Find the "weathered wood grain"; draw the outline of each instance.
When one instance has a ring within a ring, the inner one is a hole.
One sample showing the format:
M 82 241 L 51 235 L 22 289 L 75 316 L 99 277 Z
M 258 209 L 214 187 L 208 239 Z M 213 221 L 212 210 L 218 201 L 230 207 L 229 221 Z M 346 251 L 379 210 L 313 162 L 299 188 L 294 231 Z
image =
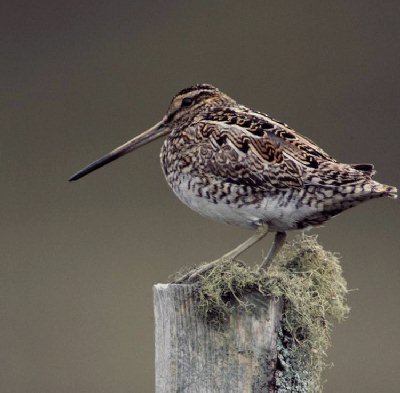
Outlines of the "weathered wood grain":
M 223 329 L 218 330 L 198 316 L 195 305 L 196 300 L 194 287 L 190 285 L 158 284 L 154 286 L 155 331 L 156 349 L 156 393 L 266 393 L 275 391 L 275 372 L 277 364 L 277 354 L 276 345 L 283 304 L 267 296 L 263 296 L 259 293 L 248 295 L 245 300 L 254 305 L 250 310 L 235 309 Z

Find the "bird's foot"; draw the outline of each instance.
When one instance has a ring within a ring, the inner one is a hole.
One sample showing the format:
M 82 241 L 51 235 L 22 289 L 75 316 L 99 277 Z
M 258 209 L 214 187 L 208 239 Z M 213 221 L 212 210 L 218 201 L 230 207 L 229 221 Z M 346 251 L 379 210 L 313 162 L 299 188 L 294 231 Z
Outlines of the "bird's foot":
M 211 262 L 205 264 L 189 272 L 173 282 L 178 284 L 187 283 L 192 283 L 196 281 L 200 276 L 219 264 L 225 262 L 229 262 L 235 260 L 237 256 L 241 254 L 245 251 L 255 243 L 260 240 L 267 235 L 268 231 L 268 227 L 260 227 L 251 237 L 232 250 L 227 253 L 220 258 Z
M 202 265 L 197 268 L 191 270 L 187 273 L 172 282 L 174 284 L 191 284 L 195 282 L 203 275 L 208 272 L 220 263 L 229 262 L 233 260 L 224 256 L 220 258 Z

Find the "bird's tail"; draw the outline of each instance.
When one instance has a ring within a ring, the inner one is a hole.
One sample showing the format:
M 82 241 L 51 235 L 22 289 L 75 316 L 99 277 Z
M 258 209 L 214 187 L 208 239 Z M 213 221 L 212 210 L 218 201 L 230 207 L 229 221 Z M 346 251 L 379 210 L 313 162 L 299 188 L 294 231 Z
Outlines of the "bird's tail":
M 381 184 L 375 181 L 371 181 L 371 192 L 372 194 L 376 194 L 378 196 L 386 196 L 395 199 L 397 199 L 397 188 L 393 186 L 389 186 L 387 185 Z
M 392 186 L 385 185 L 371 179 L 367 179 L 364 183 L 358 184 L 349 185 L 341 186 L 338 190 L 336 197 L 330 205 L 334 208 L 339 204 L 341 206 L 346 205 L 346 209 L 355 206 L 364 201 L 382 197 L 389 197 L 397 200 L 397 188 Z

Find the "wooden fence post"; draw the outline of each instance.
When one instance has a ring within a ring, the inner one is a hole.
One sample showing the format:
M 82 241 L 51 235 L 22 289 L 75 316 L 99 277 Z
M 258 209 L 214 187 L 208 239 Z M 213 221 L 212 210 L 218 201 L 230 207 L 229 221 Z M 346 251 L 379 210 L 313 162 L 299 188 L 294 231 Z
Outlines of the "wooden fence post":
M 276 391 L 276 375 L 278 364 L 277 343 L 282 311 L 282 302 L 267 296 L 263 296 L 258 292 L 247 295 L 244 300 L 253 305 L 250 310 L 234 309 L 227 324 L 220 330 L 206 323 L 196 312 L 196 293 L 194 285 L 178 284 L 158 284 L 153 287 L 154 297 L 156 357 L 156 393 L 267 393 Z
M 327 367 L 326 354 L 331 342 L 331 333 L 334 321 L 343 321 L 350 311 L 346 301 L 348 291 L 337 254 L 324 250 L 314 236 L 300 235 L 284 246 L 266 273 L 237 261 L 228 261 L 215 267 L 195 284 L 158 284 L 154 286 L 155 331 L 156 347 L 156 393 L 321 393 L 323 386 L 323 370 Z M 216 326 L 211 323 L 214 315 L 221 318 Z M 243 304 L 252 305 L 246 308 Z

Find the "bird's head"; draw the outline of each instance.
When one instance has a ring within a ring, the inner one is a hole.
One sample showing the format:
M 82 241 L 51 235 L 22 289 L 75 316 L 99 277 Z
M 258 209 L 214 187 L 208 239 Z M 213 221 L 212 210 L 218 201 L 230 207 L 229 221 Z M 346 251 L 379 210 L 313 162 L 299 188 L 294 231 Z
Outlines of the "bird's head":
M 211 85 L 205 84 L 200 84 L 185 89 L 175 95 L 170 104 L 166 114 L 162 120 L 149 129 L 140 134 L 89 165 L 76 173 L 68 180 L 74 181 L 111 162 L 136 149 L 160 137 L 167 135 L 177 127 L 187 125 L 199 118 L 211 107 L 220 106 L 226 106 L 235 104 L 235 101 Z
M 211 108 L 218 106 L 228 106 L 236 103 L 235 101 L 225 94 L 213 86 L 208 84 L 199 84 L 182 90 L 173 97 L 164 120 L 167 125 L 172 129 L 181 124 L 186 125 L 199 118 Z

